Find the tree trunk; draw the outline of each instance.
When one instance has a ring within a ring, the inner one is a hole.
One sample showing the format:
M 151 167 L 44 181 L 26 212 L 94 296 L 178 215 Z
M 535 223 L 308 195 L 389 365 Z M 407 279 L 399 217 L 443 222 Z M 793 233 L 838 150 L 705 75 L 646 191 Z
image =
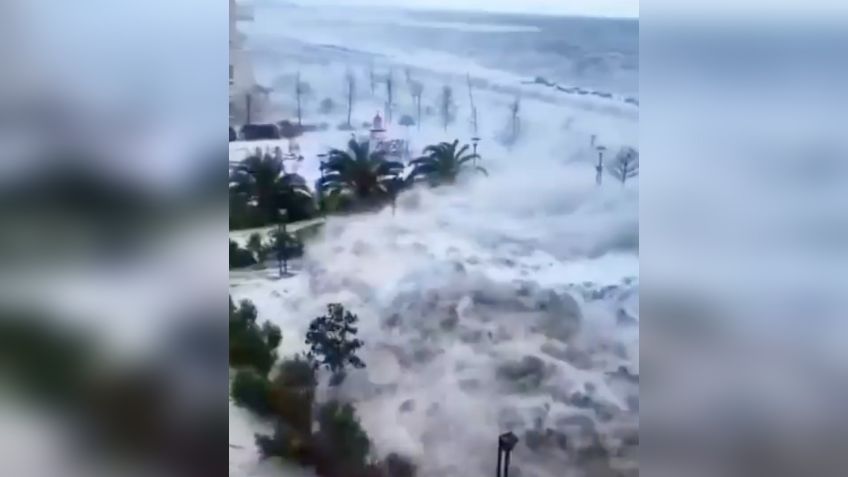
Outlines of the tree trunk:
M 599 151 L 599 156 L 598 162 L 596 166 L 596 185 L 600 186 L 602 183 L 603 161 L 602 162 L 603 154 L 603 153 Z
M 421 97 L 420 95 L 416 97 L 417 111 L 417 127 L 420 132 L 421 122 Z
M 351 122 L 352 110 L 352 95 L 349 91 L 348 105 L 347 120 L 347 125 L 350 129 L 352 126 Z
M 302 112 L 301 99 L 301 95 L 299 91 L 298 90 L 297 97 L 297 107 L 298 125 L 302 127 Z
M 252 97 L 250 93 L 249 92 L 246 96 L 246 124 L 251 124 L 252 102 Z

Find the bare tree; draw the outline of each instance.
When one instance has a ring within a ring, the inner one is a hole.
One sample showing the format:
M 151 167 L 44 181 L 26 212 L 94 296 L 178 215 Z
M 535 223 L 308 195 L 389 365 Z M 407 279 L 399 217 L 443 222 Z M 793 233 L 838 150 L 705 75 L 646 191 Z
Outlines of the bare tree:
M 609 173 L 624 185 L 628 179 L 638 176 L 639 170 L 639 152 L 632 147 L 626 146 L 621 148 L 612 162 L 608 167 Z
M 346 84 L 347 102 L 347 124 L 348 128 L 352 128 L 351 119 L 352 115 L 352 111 L 355 99 L 355 77 L 352 71 L 349 70 L 346 74 L 345 79 Z
M 467 80 L 469 100 L 470 107 L 471 113 L 471 121 L 473 132 L 473 136 L 477 138 L 478 132 L 478 119 L 476 106 L 474 100 L 471 79 L 469 74 L 467 74 Z
M 386 118 L 389 125 L 392 121 L 392 112 L 393 108 L 394 92 L 394 84 L 393 73 L 390 69 L 385 80 L 387 93 L 386 112 Z
M 309 84 L 301 80 L 301 76 L 299 71 L 296 76 L 295 89 L 295 93 L 297 104 L 297 111 L 298 125 L 302 127 L 302 118 L 303 104 L 311 92 L 311 88 Z
M 376 85 L 377 81 L 376 79 L 376 75 L 373 62 L 369 64 L 369 78 L 371 94 L 373 96 L 375 93 Z
M 453 94 L 453 90 L 449 85 L 445 85 L 442 89 L 442 93 L 440 99 L 440 112 L 442 119 L 444 131 L 447 131 L 448 126 L 452 120 L 452 112 L 454 107 Z
M 417 117 L 416 125 L 420 131 L 422 109 L 421 104 L 423 92 L 423 84 L 417 81 L 412 81 L 410 84 L 410 90 L 414 104 L 415 104 Z

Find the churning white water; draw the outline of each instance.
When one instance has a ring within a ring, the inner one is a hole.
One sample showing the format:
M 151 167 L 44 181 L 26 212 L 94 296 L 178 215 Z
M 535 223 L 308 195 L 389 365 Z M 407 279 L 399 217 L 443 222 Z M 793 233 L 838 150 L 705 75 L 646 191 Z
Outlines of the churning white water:
M 481 127 L 481 165 L 488 169 L 489 177 L 469 173 L 455 186 L 407 191 L 399 198 L 396 213 L 389 208 L 377 213 L 328 220 L 320 236 L 307 244 L 305 257 L 294 266 L 294 276 L 276 280 L 276 270 L 231 273 L 232 297 L 255 301 L 262 320 L 270 320 L 283 328 L 283 355 L 301 352 L 309 320 L 324 313 L 328 303 L 339 302 L 359 316 L 365 369 L 352 372 L 339 389 L 330 391 L 354 402 L 378 458 L 399 451 L 417 462 L 420 476 L 461 477 L 494 473 L 497 435 L 511 429 L 522 439 L 513 455 L 511 475 L 533 476 L 596 475 L 610 467 L 634 471 L 638 441 L 638 237 L 638 177 L 623 186 L 609 177 L 597 188 L 593 168 L 598 153 L 590 145 L 592 135 L 612 151 L 623 145 L 637 146 L 637 112 L 632 105 L 582 101 L 536 93 L 533 86 L 478 76 L 490 85 L 475 92 Z M 306 46 L 290 39 L 274 61 L 257 68 L 283 76 L 297 70 L 311 77 L 320 96 L 341 96 L 344 70 L 366 65 L 335 50 L 326 57 L 302 60 Z M 420 131 L 408 132 L 414 145 L 470 137 L 462 81 L 441 72 L 445 64 L 415 64 L 433 103 L 442 84 L 456 83 L 457 118 L 445 133 L 436 117 L 425 117 Z M 231 476 L 278 474 L 277 463 L 258 463 L 251 434 L 265 430 L 242 410 L 231 409 L 231 444 L 244 447 L 231 449 Z M 506 107 L 516 91 L 522 91 L 522 138 L 512 147 L 501 146 L 497 139 L 509 116 Z M 332 131 L 302 138 L 301 148 L 311 151 L 345 136 Z M 369 120 L 380 101 L 364 98 L 356 120 Z M 402 57 L 382 58 L 380 64 L 403 69 Z M 411 108 L 401 92 L 400 109 Z M 342 120 L 341 114 L 328 121 L 333 126 Z M 332 89 L 331 74 L 339 85 Z

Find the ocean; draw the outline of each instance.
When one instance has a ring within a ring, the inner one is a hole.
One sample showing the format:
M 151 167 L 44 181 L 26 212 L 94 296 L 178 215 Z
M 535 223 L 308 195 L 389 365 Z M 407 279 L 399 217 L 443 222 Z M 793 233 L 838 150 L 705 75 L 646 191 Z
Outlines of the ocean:
M 256 12 L 256 24 L 246 27 L 258 52 L 277 45 L 281 36 L 379 54 L 389 52 L 418 56 L 428 54 L 451 59 L 450 63 L 463 74 L 462 65 L 471 65 L 504 72 L 531 80 L 540 77 L 557 84 L 611 93 L 615 95 L 638 98 L 639 54 L 638 42 L 639 36 L 638 19 L 612 19 L 446 11 L 407 11 L 395 9 L 310 8 L 265 4 Z

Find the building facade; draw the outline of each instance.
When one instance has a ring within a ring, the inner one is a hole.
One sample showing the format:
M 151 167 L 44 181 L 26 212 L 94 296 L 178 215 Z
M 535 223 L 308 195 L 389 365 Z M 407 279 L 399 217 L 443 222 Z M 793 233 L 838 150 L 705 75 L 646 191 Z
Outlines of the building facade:
M 252 14 L 244 9 L 234 0 L 230 0 L 229 19 L 229 93 L 230 125 L 242 124 L 253 121 L 256 115 L 267 102 L 267 89 L 258 86 L 254 74 L 249 52 L 245 46 L 245 37 L 238 27 L 240 22 L 253 20 Z

